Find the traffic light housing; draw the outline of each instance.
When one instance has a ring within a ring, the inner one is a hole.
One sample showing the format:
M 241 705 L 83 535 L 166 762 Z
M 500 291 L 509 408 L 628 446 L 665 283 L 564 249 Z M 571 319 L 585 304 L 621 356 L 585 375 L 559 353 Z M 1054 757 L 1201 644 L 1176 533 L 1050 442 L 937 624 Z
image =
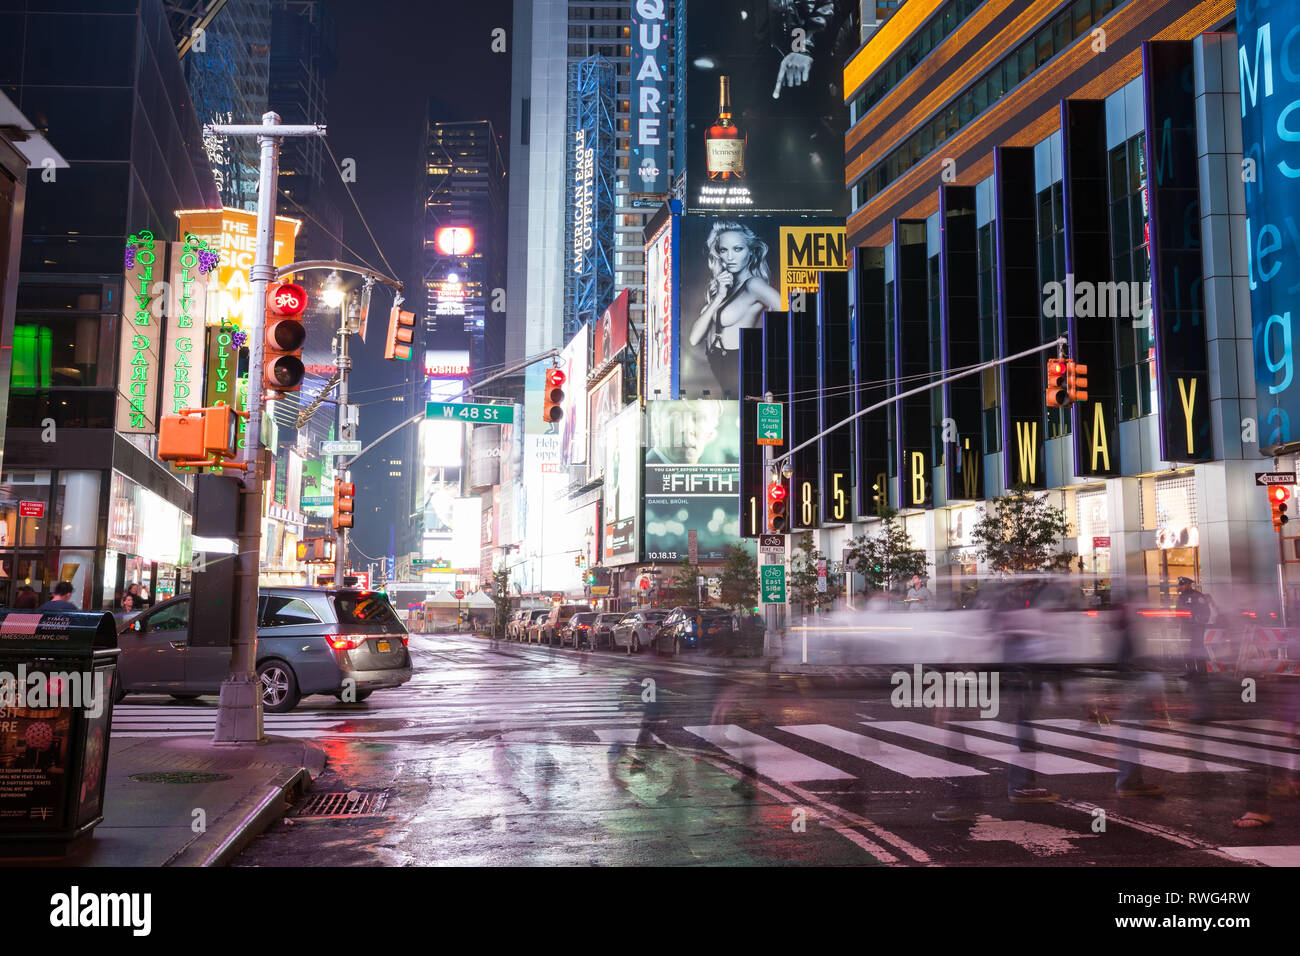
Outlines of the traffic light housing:
M 217 458 L 232 458 L 237 454 L 240 418 L 247 416 L 227 405 L 218 405 L 212 407 L 182 410 L 180 414 L 162 416 L 159 427 L 158 459 L 185 467 L 192 467 L 218 464 Z
M 1087 386 L 1087 366 L 1071 360 L 1066 363 L 1068 401 L 1073 402 L 1084 401 L 1088 399 Z
M 767 526 L 769 533 L 784 533 L 788 526 L 788 501 L 789 493 L 787 483 L 782 480 L 771 480 L 767 487 Z
M 406 311 L 395 305 L 391 308 L 385 347 L 384 359 L 389 360 L 410 360 L 414 335 L 415 316 L 413 312 Z
M 1047 383 L 1045 401 L 1048 408 L 1066 407 L 1069 403 L 1067 387 L 1069 361 L 1058 358 L 1052 358 L 1047 361 Z
M 306 370 L 300 355 L 307 335 L 301 318 L 307 303 L 306 293 L 301 287 L 291 283 L 281 283 L 270 286 L 267 293 L 262 382 L 266 390 L 280 394 L 299 390 Z
M 1268 489 L 1268 496 L 1271 508 L 1271 514 L 1274 530 L 1280 533 L 1289 519 L 1287 513 L 1288 509 L 1287 502 L 1290 496 L 1290 492 L 1286 487 L 1279 485 L 1271 485 Z
M 334 512 L 332 520 L 332 525 L 335 530 L 349 529 L 353 527 L 353 519 L 355 488 L 355 484 L 336 478 L 334 484 Z
M 564 412 L 563 405 L 565 394 L 563 389 L 566 379 L 565 373 L 557 368 L 547 368 L 545 374 L 545 385 L 543 414 L 544 422 L 551 424 L 558 423 L 563 417 Z

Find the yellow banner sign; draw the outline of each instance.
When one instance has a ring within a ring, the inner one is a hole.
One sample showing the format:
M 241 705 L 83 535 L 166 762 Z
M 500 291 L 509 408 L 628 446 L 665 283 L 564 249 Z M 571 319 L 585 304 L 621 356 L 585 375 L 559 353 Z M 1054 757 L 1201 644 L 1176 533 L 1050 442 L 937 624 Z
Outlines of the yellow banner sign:
M 814 294 L 819 290 L 819 273 L 823 271 L 847 271 L 846 231 L 844 226 L 779 226 L 779 241 L 780 293 L 783 310 L 790 310 L 790 296 L 793 291 Z

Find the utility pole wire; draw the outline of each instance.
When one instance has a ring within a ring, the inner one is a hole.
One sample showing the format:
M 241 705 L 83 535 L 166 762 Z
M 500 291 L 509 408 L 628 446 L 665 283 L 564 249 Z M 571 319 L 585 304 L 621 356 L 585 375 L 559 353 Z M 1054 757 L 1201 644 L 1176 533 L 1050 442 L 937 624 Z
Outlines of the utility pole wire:
M 1002 358 L 979 364 L 957 373 L 907 391 L 870 406 L 823 430 L 784 454 L 773 458 L 769 463 L 769 467 L 777 466 L 797 452 L 807 447 L 833 431 L 869 413 L 894 403 L 904 398 L 919 394 L 951 381 L 978 373 L 986 369 L 1055 348 L 1068 348 L 1067 338 L 1062 336 L 1043 345 Z

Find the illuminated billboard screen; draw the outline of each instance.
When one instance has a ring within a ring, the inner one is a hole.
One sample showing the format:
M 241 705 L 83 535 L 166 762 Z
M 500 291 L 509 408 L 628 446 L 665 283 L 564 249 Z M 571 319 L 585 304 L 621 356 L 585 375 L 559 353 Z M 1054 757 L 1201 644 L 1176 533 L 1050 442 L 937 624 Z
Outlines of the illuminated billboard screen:
M 585 324 L 562 351 L 559 366 L 565 375 L 563 416 L 560 422 L 561 448 L 561 463 L 565 466 L 584 463 L 587 459 L 587 444 L 585 439 L 587 431 L 587 397 L 585 393 L 585 384 L 587 379 L 589 342 L 588 329 Z
M 629 103 L 631 111 L 629 144 L 631 173 L 629 187 L 632 192 L 665 193 L 669 190 L 668 119 L 672 112 L 668 79 L 671 69 L 669 42 L 672 27 L 668 13 L 668 4 L 660 0 L 634 0 L 631 7 L 631 94 Z
M 614 417 L 607 428 L 604 492 L 604 565 L 617 565 L 635 562 L 639 558 L 637 510 L 640 493 L 641 457 L 640 436 L 641 411 L 638 405 L 631 405 Z
M 427 351 L 425 355 L 425 371 L 428 376 L 427 401 L 455 402 L 463 400 L 464 378 L 469 372 L 469 353 L 462 351 Z M 461 465 L 465 425 L 458 421 L 427 420 L 421 424 L 424 455 L 423 465 L 427 468 L 455 468 Z
M 819 271 L 848 269 L 843 221 L 800 217 L 680 216 L 679 283 L 680 310 L 677 388 L 685 398 L 739 399 L 739 346 L 741 329 L 761 328 L 766 310 L 787 311 L 790 295 L 802 291 L 810 322 L 813 306 L 806 297 L 817 291 Z
M 648 398 L 668 399 L 676 396 L 676 348 L 677 330 L 676 307 L 677 291 L 673 266 L 677 245 L 678 216 L 671 216 L 646 246 L 645 360 L 646 372 L 646 394 Z
M 715 400 L 686 400 L 647 402 L 648 433 L 645 448 L 645 504 L 644 530 L 646 560 L 676 562 L 689 555 L 689 531 L 696 530 L 699 561 L 724 560 L 726 546 L 740 541 L 739 488 L 739 402 Z
M 603 475 L 606 463 L 606 440 L 611 421 L 623 406 L 622 386 L 623 374 L 621 366 L 616 366 L 588 392 L 588 477 L 593 478 Z
M 858 0 L 821 0 L 814 2 L 713 0 L 688 7 L 685 58 L 687 111 L 686 136 L 687 211 L 800 212 L 841 216 L 848 214 L 848 194 L 844 184 L 844 139 L 848 126 L 848 110 L 844 100 L 842 64 L 860 46 Z

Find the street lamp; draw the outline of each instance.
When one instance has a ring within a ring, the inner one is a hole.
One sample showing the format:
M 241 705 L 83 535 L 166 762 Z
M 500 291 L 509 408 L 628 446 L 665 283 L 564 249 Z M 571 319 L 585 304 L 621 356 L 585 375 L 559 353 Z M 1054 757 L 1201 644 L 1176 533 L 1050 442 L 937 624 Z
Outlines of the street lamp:
M 323 285 L 322 292 L 323 301 L 331 308 L 337 308 L 341 306 L 345 293 L 341 278 L 336 270 L 330 272 Z

